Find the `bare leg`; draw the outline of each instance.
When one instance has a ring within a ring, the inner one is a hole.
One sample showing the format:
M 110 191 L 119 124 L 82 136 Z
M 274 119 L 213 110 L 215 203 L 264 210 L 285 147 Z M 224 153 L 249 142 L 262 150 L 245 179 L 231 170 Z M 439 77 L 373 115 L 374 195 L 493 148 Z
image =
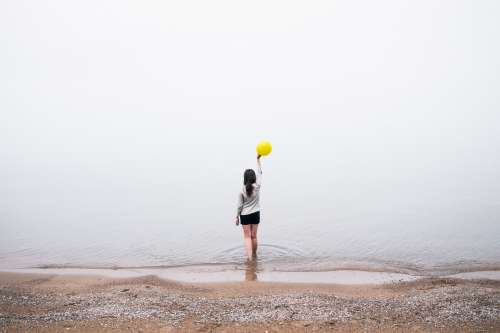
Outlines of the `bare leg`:
M 257 236 L 258 224 L 251 224 L 251 232 L 252 250 L 253 250 L 252 253 L 253 257 L 256 257 L 257 251 L 257 247 L 258 243 L 257 240 Z
M 250 261 L 252 258 L 252 252 L 253 254 L 252 247 L 251 229 L 251 225 L 242 225 L 243 229 L 244 237 L 245 250 L 246 250 L 247 257 Z

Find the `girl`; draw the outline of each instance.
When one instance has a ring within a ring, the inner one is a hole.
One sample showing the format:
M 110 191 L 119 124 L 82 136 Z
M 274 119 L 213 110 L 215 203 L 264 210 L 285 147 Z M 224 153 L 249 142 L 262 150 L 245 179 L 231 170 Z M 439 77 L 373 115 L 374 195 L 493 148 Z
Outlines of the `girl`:
M 260 161 L 261 155 L 257 155 L 257 176 L 254 170 L 250 169 L 245 170 L 243 182 L 244 186 L 238 197 L 238 203 L 236 219 L 236 225 L 239 225 L 241 219 L 243 229 L 245 248 L 248 260 L 251 260 L 256 257 L 257 245 L 257 231 L 260 220 L 260 213 L 259 198 L 261 183 L 262 171 Z

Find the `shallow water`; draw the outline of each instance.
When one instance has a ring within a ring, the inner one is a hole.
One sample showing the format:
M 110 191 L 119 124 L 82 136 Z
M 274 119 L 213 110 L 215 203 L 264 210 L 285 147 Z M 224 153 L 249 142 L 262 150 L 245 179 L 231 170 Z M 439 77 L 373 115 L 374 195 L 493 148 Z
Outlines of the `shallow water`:
M 321 223 L 302 229 L 297 226 L 284 227 L 274 222 L 264 214 L 259 231 L 260 240 L 258 263 L 261 271 L 273 272 L 315 272 L 341 270 L 357 270 L 402 273 L 414 275 L 440 275 L 479 270 L 495 270 L 500 268 L 500 247 L 497 235 L 479 224 L 469 230 L 458 230 L 427 226 L 423 224 L 396 228 L 368 225 L 362 227 L 355 223 L 334 222 L 325 224 L 320 229 Z M 55 230 L 28 228 L 19 233 L 13 228 L 7 233 L 2 233 L 0 249 L 0 268 L 49 267 L 118 268 L 165 268 L 177 266 L 194 266 L 202 264 L 224 264 L 243 265 L 244 253 L 240 228 L 229 224 L 222 226 L 207 223 L 202 231 L 193 225 L 185 224 L 174 228 L 168 224 L 148 224 L 143 220 L 139 226 L 134 224 L 124 225 L 110 224 L 85 230 L 82 226 L 62 227 Z

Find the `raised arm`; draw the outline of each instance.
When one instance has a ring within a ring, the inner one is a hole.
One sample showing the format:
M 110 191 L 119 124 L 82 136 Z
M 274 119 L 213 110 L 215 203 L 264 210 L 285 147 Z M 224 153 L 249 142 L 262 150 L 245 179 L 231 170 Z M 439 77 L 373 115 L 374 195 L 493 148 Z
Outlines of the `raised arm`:
M 256 181 L 259 186 L 261 183 L 262 178 L 262 174 L 261 159 L 260 161 L 261 155 L 257 155 L 257 166 Z

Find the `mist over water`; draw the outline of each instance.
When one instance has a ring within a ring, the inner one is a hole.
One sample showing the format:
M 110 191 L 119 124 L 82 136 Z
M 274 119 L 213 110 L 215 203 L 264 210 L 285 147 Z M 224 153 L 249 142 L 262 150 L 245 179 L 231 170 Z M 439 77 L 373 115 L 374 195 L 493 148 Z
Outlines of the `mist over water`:
M 99 267 L 129 267 L 240 263 L 244 260 L 242 230 L 233 224 L 244 169 L 255 166 L 255 145 L 264 138 L 273 143 L 273 154 L 263 158 L 259 259 L 268 270 L 323 270 L 353 267 L 423 272 L 454 271 L 500 266 L 500 46 L 500 4 L 495 1 L 446 1 L 318 2 L 312 3 L 256 2 L 251 6 L 233 2 L 147 3 L 109 1 L 96 12 L 94 4 L 59 1 L 26 4 L 8 0 L 0 5 L 0 185 L 0 268 L 46 266 Z

